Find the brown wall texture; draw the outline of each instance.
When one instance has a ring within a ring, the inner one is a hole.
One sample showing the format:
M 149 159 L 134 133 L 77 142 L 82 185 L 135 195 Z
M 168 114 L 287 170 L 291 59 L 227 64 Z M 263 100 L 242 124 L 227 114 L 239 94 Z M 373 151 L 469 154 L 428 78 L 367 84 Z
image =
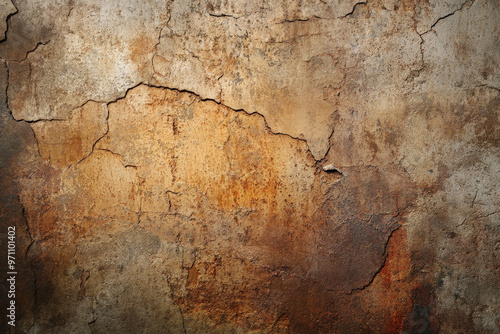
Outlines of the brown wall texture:
M 14 333 L 500 333 L 500 0 L 149 0 L 0 0 L 0 222 L 1 332 Z M 9 296 L 8 227 L 15 227 L 15 299 Z M 15 300 L 15 327 L 10 325 L 8 306 Z

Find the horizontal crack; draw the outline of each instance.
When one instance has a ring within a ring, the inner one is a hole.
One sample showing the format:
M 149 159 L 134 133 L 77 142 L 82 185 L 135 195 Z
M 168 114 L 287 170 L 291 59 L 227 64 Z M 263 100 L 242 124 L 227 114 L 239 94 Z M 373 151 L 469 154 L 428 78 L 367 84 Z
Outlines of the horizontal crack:
M 18 122 L 23 122 L 31 124 L 35 123 L 44 122 L 55 122 L 68 121 L 68 119 L 59 119 L 56 118 L 52 119 L 38 119 L 34 120 L 18 119 L 13 119 Z
M 301 18 L 289 20 L 290 19 L 286 19 L 278 23 L 279 24 L 291 23 L 302 22 L 306 22 L 315 19 L 323 19 L 323 18 L 316 15 L 314 15 L 314 16 L 306 18 Z
M 181 93 L 185 93 L 190 94 L 194 96 L 203 102 L 212 102 L 216 104 L 229 109 L 235 112 L 242 112 L 248 115 L 258 115 L 263 119 L 265 127 L 268 132 L 273 135 L 280 135 L 288 137 L 295 140 L 300 141 L 306 144 L 308 154 L 309 154 L 316 163 L 323 161 L 325 157 L 319 158 L 321 159 L 316 159 L 313 154 L 306 139 L 295 137 L 289 134 L 278 132 L 273 131 L 269 125 L 264 115 L 256 111 L 254 112 L 249 112 L 243 109 L 235 109 L 221 102 L 211 98 L 204 98 L 196 93 L 188 90 L 168 87 L 164 86 L 155 85 L 143 82 L 129 88 L 125 91 L 124 95 L 118 98 L 107 103 L 107 107 L 108 106 L 113 103 L 116 103 L 121 100 L 126 98 L 129 92 L 134 89 L 142 85 L 152 88 L 164 89 L 174 91 Z M 76 166 L 87 158 L 94 152 L 95 146 L 98 142 L 108 134 L 109 130 L 109 126 L 108 122 L 109 118 L 109 110 L 108 108 L 106 117 L 107 127 L 107 131 L 93 144 L 91 152 L 85 157 L 79 161 Z
M 227 18 L 225 17 L 236 19 L 242 18 L 241 17 L 230 15 L 232 14 L 223 14 L 225 13 L 218 14 L 210 13 L 209 11 L 208 15 L 213 17 L 220 18 Z

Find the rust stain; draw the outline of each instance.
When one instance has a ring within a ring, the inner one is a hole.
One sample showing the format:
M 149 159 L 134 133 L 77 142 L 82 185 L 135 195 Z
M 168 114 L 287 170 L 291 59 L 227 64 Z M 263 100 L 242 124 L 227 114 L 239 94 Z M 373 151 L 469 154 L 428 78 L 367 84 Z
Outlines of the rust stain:
M 46 276 L 38 285 L 45 290 L 39 305 L 54 303 L 61 291 L 56 279 L 74 268 L 74 250 L 60 251 L 83 235 L 100 226 L 111 220 L 130 221 L 158 237 L 163 242 L 189 246 L 199 251 L 192 267 L 182 267 L 183 275 L 163 274 L 169 277 L 173 299 L 186 317 L 205 313 L 217 326 L 229 323 L 253 330 L 279 330 L 294 333 L 368 332 L 371 327 L 383 328 L 385 333 L 396 333 L 413 324 L 409 319 L 417 307 L 410 292 L 418 288 L 410 275 L 410 257 L 406 247 L 406 232 L 399 228 L 416 197 L 416 188 L 406 173 L 394 165 L 377 166 L 339 167 L 344 174 L 332 176 L 325 173 L 312 158 L 305 143 L 286 136 L 270 134 L 261 116 L 247 114 L 173 90 L 140 86 L 128 92 L 125 98 L 109 105 L 109 131 L 96 146 L 94 152 L 81 163 L 66 170 L 41 170 L 38 183 L 22 184 L 27 197 L 45 177 L 47 182 L 41 196 L 57 194 L 42 201 L 26 197 L 24 202 L 41 204 L 29 209 L 30 221 L 35 222 L 34 235 L 41 240 L 33 264 L 34 269 Z M 89 298 L 89 273 L 83 270 L 78 277 L 76 296 L 82 300 Z M 378 150 L 378 137 L 371 136 L 372 141 Z M 187 104 L 193 112 L 187 117 Z M 107 271 L 105 265 L 97 271 Z M 64 227 L 58 222 L 65 219 Z

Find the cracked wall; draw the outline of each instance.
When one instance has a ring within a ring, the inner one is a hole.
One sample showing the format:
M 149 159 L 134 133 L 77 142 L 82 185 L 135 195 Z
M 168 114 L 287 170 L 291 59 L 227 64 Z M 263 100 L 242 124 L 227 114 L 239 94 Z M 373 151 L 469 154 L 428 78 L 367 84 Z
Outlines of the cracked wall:
M 7 226 L 17 226 L 17 319 L 15 331 L 2 316 L 2 330 L 8 333 L 479 333 L 500 332 L 499 270 L 500 224 L 500 71 L 500 2 L 493 0 L 381 1 L 180 1 L 0 0 L 1 240 L 5 254 Z M 6 303 L 6 286 L 1 285 L 2 309 Z M 1 261 L 0 271 L 6 274 L 6 261 Z

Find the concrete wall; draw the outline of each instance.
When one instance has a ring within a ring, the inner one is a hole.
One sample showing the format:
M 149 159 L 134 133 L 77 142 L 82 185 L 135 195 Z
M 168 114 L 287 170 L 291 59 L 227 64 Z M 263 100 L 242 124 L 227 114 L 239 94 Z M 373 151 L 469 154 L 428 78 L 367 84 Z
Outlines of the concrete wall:
M 371 0 L 363 2 L 348 0 L 150 0 L 0 0 L 0 223 L 1 233 L 0 278 L 7 283 L 7 226 L 16 226 L 16 327 L 9 326 L 6 311 L 0 319 L 4 333 L 500 333 L 500 2 L 496 0 Z M 8 305 L 8 283 L 0 287 L 3 311 Z

